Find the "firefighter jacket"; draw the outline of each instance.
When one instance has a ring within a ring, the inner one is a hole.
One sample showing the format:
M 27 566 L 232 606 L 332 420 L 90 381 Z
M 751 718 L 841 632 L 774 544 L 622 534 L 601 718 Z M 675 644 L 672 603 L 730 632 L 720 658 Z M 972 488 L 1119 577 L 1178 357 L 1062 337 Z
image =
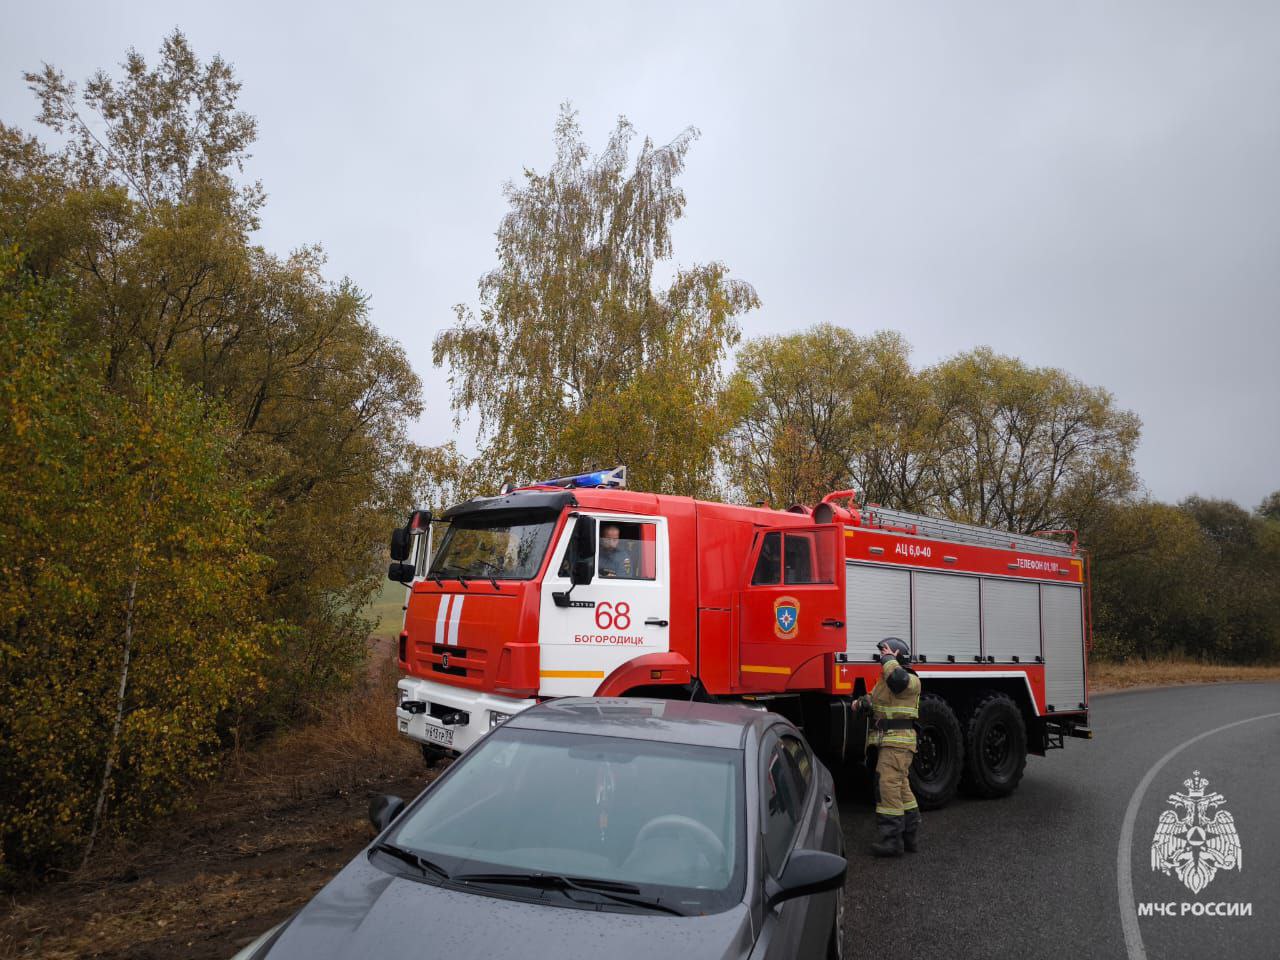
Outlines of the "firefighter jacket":
M 881 663 L 882 675 L 870 694 L 869 704 L 873 713 L 868 732 L 867 747 L 894 747 L 915 752 L 917 745 L 917 736 L 913 724 L 918 719 L 921 684 L 918 676 L 911 672 L 903 670 L 907 677 L 907 686 L 899 693 L 894 693 L 889 684 L 889 679 L 895 672 L 902 669 L 897 660 L 890 657 Z

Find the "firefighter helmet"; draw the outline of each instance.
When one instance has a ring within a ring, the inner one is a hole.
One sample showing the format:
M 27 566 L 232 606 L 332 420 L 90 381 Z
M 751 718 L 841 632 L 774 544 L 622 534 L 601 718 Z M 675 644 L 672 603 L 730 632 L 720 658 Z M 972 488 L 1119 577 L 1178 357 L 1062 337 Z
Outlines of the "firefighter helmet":
M 889 655 L 896 659 L 899 663 L 904 665 L 910 663 L 911 657 L 910 650 L 906 643 L 899 638 L 895 637 L 888 637 L 881 641 L 878 647 L 883 653 L 886 647 Z

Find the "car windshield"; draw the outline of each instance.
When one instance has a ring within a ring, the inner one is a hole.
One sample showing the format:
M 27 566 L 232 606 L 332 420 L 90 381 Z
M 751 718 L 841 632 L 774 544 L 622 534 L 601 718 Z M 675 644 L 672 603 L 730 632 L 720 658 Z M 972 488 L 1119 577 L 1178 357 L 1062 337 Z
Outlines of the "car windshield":
M 741 751 L 661 742 L 501 728 L 458 762 L 424 800 L 405 815 L 391 841 L 443 867 L 455 878 L 493 873 L 546 874 L 631 885 L 638 896 L 690 914 L 720 911 L 740 901 L 744 890 L 745 858 L 743 779 Z
M 428 576 L 489 578 L 526 580 L 532 578 L 539 569 L 556 521 L 556 513 L 482 514 L 454 518 L 445 532 L 428 571 Z

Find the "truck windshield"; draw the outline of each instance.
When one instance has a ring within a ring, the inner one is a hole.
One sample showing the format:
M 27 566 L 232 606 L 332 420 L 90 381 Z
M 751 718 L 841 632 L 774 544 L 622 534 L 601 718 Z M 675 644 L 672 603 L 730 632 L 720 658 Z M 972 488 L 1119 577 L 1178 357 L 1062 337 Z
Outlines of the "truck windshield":
M 536 574 L 544 557 L 556 520 L 556 513 L 494 514 L 481 514 L 455 517 L 444 534 L 427 576 L 509 579 L 528 580 Z

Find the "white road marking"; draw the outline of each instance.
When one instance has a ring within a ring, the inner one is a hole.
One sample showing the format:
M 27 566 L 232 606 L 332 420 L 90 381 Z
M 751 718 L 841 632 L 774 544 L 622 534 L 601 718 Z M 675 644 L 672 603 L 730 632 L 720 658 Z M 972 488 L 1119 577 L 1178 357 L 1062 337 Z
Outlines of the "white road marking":
M 1209 730 L 1189 739 L 1168 752 L 1149 769 L 1135 790 L 1128 804 L 1122 826 L 1117 855 L 1117 880 L 1120 912 L 1125 942 L 1129 960 L 1146 960 L 1147 955 L 1143 943 L 1136 910 L 1131 871 L 1131 850 L 1134 827 L 1139 807 L 1150 784 L 1166 763 L 1189 746 L 1208 737 L 1233 728 L 1260 720 L 1280 717 L 1280 713 L 1270 713 L 1238 721 Z

